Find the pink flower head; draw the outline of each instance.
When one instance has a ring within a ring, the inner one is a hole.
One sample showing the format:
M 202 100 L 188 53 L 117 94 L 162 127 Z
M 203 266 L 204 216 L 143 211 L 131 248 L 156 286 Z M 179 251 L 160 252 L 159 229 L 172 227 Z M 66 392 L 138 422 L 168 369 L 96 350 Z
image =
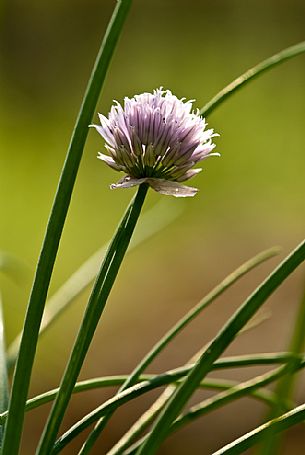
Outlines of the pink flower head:
M 180 183 L 189 179 L 201 171 L 201 169 L 192 169 L 195 164 L 213 155 L 220 155 L 216 153 L 211 153 L 215 146 L 212 142 L 213 135 L 213 129 L 205 129 L 207 125 L 204 119 L 200 117 L 198 109 L 195 113 L 192 109 L 192 101 L 180 100 L 169 91 L 161 88 L 149 93 L 145 93 L 124 99 L 124 108 L 117 102 L 111 109 L 108 118 L 99 113 L 100 125 L 93 125 L 106 142 L 105 146 L 109 154 L 98 153 L 98 158 L 117 171 L 123 171 L 126 175 L 115 184 L 111 184 L 111 188 L 126 188 L 146 182 L 157 192 L 178 197 L 194 196 L 198 190 Z

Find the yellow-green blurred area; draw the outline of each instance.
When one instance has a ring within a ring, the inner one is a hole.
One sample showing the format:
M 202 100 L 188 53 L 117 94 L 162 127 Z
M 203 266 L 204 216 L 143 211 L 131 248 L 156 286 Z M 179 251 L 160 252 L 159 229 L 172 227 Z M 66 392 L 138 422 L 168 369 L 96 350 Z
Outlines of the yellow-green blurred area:
M 186 200 L 168 198 L 169 210 L 184 209 L 181 216 L 126 257 L 81 374 L 81 378 L 128 373 L 166 330 L 227 274 L 248 258 L 269 246 L 281 245 L 285 255 L 304 237 L 305 215 L 305 58 L 304 54 L 267 73 L 236 94 L 209 116 L 208 122 L 221 136 L 215 140 L 221 157 L 204 161 L 204 171 L 191 183 L 201 190 L 195 198 Z M 79 105 L 102 37 L 115 2 L 103 0 L 56 0 L 51 2 L 10 0 L 1 4 L 0 105 L 1 138 L 0 195 L 0 249 L 14 255 L 25 267 L 23 274 L 2 274 L 0 284 L 4 303 L 7 343 L 11 342 L 21 329 L 30 288 L 50 209 Z M 251 66 L 282 49 L 304 39 L 305 3 L 301 0 L 215 0 L 135 0 L 111 65 L 97 110 L 107 115 L 113 100 L 163 86 L 178 96 L 196 100 L 195 106 L 200 108 L 218 91 Z M 103 150 L 103 142 L 96 132 L 90 130 L 61 243 L 50 290 L 50 295 L 97 249 L 109 240 L 134 190 L 109 191 L 109 185 L 121 177 L 96 159 L 97 152 Z M 259 424 L 266 413 L 264 406 L 249 399 L 244 399 L 201 419 L 168 439 L 159 451 L 160 455 L 208 454 Z M 276 258 L 245 278 L 186 329 L 150 367 L 149 372 L 160 372 L 183 364 L 212 337 L 243 300 L 281 259 Z M 267 321 L 238 338 L 226 353 L 232 354 L 286 350 L 304 281 L 304 269 L 299 269 L 269 300 L 264 311 L 273 313 Z M 32 377 L 31 396 L 59 384 L 84 308 L 89 291 L 82 295 L 40 341 Z M 122 408 L 112 419 L 93 453 L 103 455 L 157 395 L 153 393 Z M 68 411 L 63 429 L 68 427 L 115 392 L 110 390 L 86 393 L 75 397 Z M 49 408 L 46 406 L 27 415 L 22 454 L 32 454 Z M 305 450 L 304 427 L 294 427 L 285 437 L 282 454 L 303 454 Z M 214 377 L 243 380 L 267 369 L 252 369 L 214 373 Z M 155 204 L 163 197 L 151 191 L 143 210 Z M 81 437 L 62 453 L 75 455 L 81 443 Z M 297 402 L 305 401 L 304 389 L 300 375 Z M 205 392 L 198 392 L 191 403 L 209 395 Z

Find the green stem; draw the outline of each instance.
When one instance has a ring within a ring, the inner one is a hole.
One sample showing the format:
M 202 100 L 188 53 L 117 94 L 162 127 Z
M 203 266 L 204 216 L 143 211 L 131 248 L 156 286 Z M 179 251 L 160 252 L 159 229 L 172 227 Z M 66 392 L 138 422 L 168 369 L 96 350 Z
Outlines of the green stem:
M 121 392 L 101 405 L 88 414 L 82 419 L 74 424 L 71 428 L 58 439 L 51 453 L 53 455 L 58 453 L 74 438 L 85 429 L 102 416 L 131 400 L 136 398 L 156 388 L 179 381 L 190 369 L 190 367 L 183 367 L 172 370 L 160 375 L 156 376 L 150 380 L 139 383 Z M 305 362 L 303 362 L 300 368 L 305 366 Z M 261 376 L 256 379 L 260 380 Z
M 210 388 L 214 390 L 224 390 L 224 392 L 204 401 L 190 409 L 186 414 L 176 420 L 170 429 L 170 433 L 177 431 L 186 424 L 190 423 L 196 418 L 220 407 L 234 400 L 248 395 L 261 401 L 270 406 L 275 405 L 275 398 L 272 392 L 265 390 L 257 390 L 257 388 L 269 383 L 278 377 L 274 372 L 258 377 L 244 383 L 239 384 L 234 381 L 217 381 L 213 380 Z M 125 434 L 122 438 L 106 455 L 134 454 L 139 447 L 144 443 L 148 436 L 146 435 L 131 446 L 132 441 L 141 433 L 144 428 L 140 425 L 133 428 Z M 145 425 L 149 417 L 149 422 L 161 411 L 162 407 L 154 408 L 154 412 L 149 416 L 146 416 Z M 201 384 L 207 386 L 205 379 Z M 281 373 L 280 369 L 275 372 Z M 157 401 L 154 405 L 158 403 Z
M 6 364 L 6 357 L 5 340 L 4 325 L 2 305 L 2 297 L 0 293 L 0 412 L 3 412 L 7 409 L 8 405 L 9 392 L 8 379 Z M 2 446 L 3 428 L 2 424 L 0 424 L 0 447 Z
M 192 366 L 187 366 L 178 368 L 157 376 L 149 381 L 142 382 L 131 387 L 116 395 L 88 414 L 81 420 L 76 423 L 65 433 L 58 439 L 51 454 L 55 454 L 58 453 L 74 438 L 86 428 L 103 416 L 127 402 L 142 395 L 147 392 L 161 386 L 167 385 L 178 381 L 191 371 Z M 241 365 L 246 366 L 244 362 L 244 358 L 240 360 L 236 358 L 235 362 L 232 357 L 231 359 L 225 359 L 214 362 L 212 369 L 217 369 L 236 367 Z M 299 366 L 299 368 L 305 368 L 305 358 Z M 285 355 L 281 357 L 285 364 L 288 360 Z M 265 365 L 265 357 L 261 358 L 263 363 L 258 362 Z M 274 360 L 277 358 L 276 363 L 280 360 L 276 356 Z
M 251 270 L 263 262 L 277 254 L 279 250 L 278 248 L 272 248 L 260 253 L 243 264 L 232 273 L 229 275 L 206 296 L 168 331 L 153 347 L 137 366 L 126 381 L 122 386 L 119 391 L 122 391 L 136 383 L 139 376 L 151 363 L 154 359 L 184 327 L 188 324 L 197 316 L 209 305 L 227 289 L 235 283 L 239 279 Z M 100 420 L 87 438 L 78 455 L 84 455 L 88 454 L 109 420 L 112 414 L 109 414 Z
M 50 414 L 39 444 L 37 451 L 37 455 L 49 455 L 56 438 L 61 423 L 83 363 L 93 337 L 96 328 L 103 311 L 123 259 L 126 252 L 148 190 L 147 184 L 141 184 L 135 197 L 128 208 L 110 246 L 90 296 L 84 317 L 75 342 L 72 351 L 71 355 L 61 382 L 60 388 Z
M 212 455 L 236 455 L 244 453 L 248 449 L 252 447 L 257 443 L 270 431 L 275 434 L 284 431 L 292 426 L 297 424 L 301 422 L 305 419 L 305 404 L 299 406 L 277 418 L 267 422 L 248 433 L 237 439 L 231 443 L 225 446 Z
M 305 40 L 293 46 L 289 47 L 266 59 L 244 73 L 233 81 L 217 94 L 199 111 L 202 116 L 207 116 L 222 103 L 239 89 L 265 72 L 282 63 L 289 59 L 305 52 Z
M 286 353 L 282 353 L 268 354 L 256 354 L 248 356 L 244 355 L 240 356 L 225 357 L 216 361 L 213 365 L 213 370 L 219 370 L 264 365 L 285 364 L 292 358 Z M 110 376 L 86 380 L 80 382 L 75 385 L 76 391 L 88 390 L 92 388 L 101 387 L 121 385 L 125 382 L 128 376 Z M 26 411 L 34 409 L 53 400 L 56 396 L 59 389 L 57 388 L 46 392 L 27 400 L 26 405 Z M 192 365 L 187 365 L 186 367 L 177 369 L 177 373 L 185 376 L 191 369 Z M 0 424 L 3 424 L 7 417 L 8 411 L 0 413 Z M 139 381 L 149 380 L 155 377 L 155 375 L 141 375 Z M 305 364 L 305 357 L 301 356 L 301 369 Z
M 184 405 L 185 405 L 200 382 L 210 370 L 216 359 L 220 356 L 233 340 L 237 334 L 263 304 L 272 293 L 305 259 L 305 240 L 298 247 L 262 284 L 245 302 L 219 332 L 203 354 L 195 364 L 183 383 L 179 386 L 167 404 L 152 430 L 150 436 L 137 453 L 137 455 L 149 455 L 154 454 L 167 435 L 171 424 L 176 419 Z
M 265 390 L 259 391 L 258 389 L 271 383 L 284 375 L 287 370 L 287 364 L 263 375 L 260 375 L 244 382 L 235 385 L 221 393 L 209 398 L 194 406 L 187 412 L 176 420 L 171 426 L 168 433 L 171 434 L 177 431 L 194 420 L 231 402 L 234 400 L 259 392 L 265 393 Z M 133 455 L 135 454 L 137 449 L 146 441 L 150 434 L 148 434 L 131 446 L 129 448 L 124 454 Z M 275 401 L 274 393 L 271 397 L 268 393 L 266 403 L 274 405 Z M 118 455 L 122 453 L 121 449 L 120 451 L 111 451 L 106 455 Z
M 28 305 L 20 348 L 15 370 L 9 407 L 9 416 L 6 423 L 2 451 L 2 455 L 18 455 L 20 442 L 24 418 L 24 409 L 27 396 L 42 316 L 51 277 L 65 220 L 69 206 L 74 185 L 88 132 L 88 126 L 91 121 L 106 75 L 108 67 L 132 0 L 123 0 L 118 2 L 117 6 L 109 24 L 92 72 L 72 136 L 53 205 L 37 267 L 33 285 Z
M 291 358 L 287 365 L 287 373 L 278 382 L 275 391 L 276 402 L 269 412 L 266 420 L 271 420 L 281 415 L 285 410 L 285 404 L 290 400 L 293 393 L 293 387 L 296 376 L 295 374 L 296 368 L 300 361 L 300 355 L 304 349 L 305 337 L 305 292 L 301 301 L 297 315 L 293 333 L 291 338 L 290 347 Z M 266 433 L 266 437 L 263 439 L 260 451 L 261 455 L 272 455 L 277 454 L 281 439 L 280 433 L 276 437 L 271 431 Z

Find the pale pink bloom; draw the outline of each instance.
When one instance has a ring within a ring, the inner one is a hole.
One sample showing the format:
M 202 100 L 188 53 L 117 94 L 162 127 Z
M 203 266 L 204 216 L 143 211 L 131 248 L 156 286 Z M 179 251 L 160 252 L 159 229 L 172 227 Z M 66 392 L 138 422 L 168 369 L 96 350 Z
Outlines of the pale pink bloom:
M 192 169 L 194 165 L 210 156 L 220 154 L 211 152 L 215 146 L 211 140 L 215 135 L 212 129 L 207 129 L 205 119 L 201 118 L 198 111 L 192 111 L 192 101 L 180 100 L 169 91 L 161 88 L 149 93 L 145 93 L 124 99 L 124 108 L 117 102 L 112 106 L 108 118 L 99 113 L 100 125 L 93 125 L 106 142 L 105 146 L 109 154 L 98 153 L 98 158 L 115 170 L 125 172 L 125 176 L 115 184 L 111 184 L 111 188 L 126 188 L 146 182 L 157 192 L 178 197 L 194 196 L 198 190 L 180 183 L 191 178 L 201 171 L 201 168 Z

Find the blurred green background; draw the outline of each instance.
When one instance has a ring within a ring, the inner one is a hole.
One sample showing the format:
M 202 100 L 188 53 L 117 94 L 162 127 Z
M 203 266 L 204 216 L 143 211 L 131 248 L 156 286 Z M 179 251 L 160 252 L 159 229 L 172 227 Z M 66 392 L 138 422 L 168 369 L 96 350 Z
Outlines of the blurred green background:
M 193 200 L 168 200 L 172 208 L 183 207 L 183 215 L 172 224 L 136 249 L 126 258 L 81 374 L 82 378 L 128 372 L 166 330 L 220 280 L 246 259 L 269 246 L 282 245 L 284 255 L 303 238 L 305 223 L 305 130 L 305 56 L 300 56 L 266 74 L 233 97 L 208 118 L 209 125 L 221 134 L 216 140 L 221 157 L 207 160 L 204 171 L 192 183 L 201 190 Z M 1 152 L 0 181 L 0 249 L 11 253 L 25 265 L 27 271 L 20 277 L 0 275 L 5 313 L 7 342 L 12 341 L 21 328 L 32 279 L 48 216 L 74 122 L 99 44 L 115 2 L 91 0 L 41 2 L 10 0 L 1 4 L 0 92 Z M 178 96 L 196 99 L 196 107 L 202 107 L 217 91 L 254 64 L 280 50 L 304 39 L 305 3 L 301 0 L 229 0 L 165 0 L 145 1 L 135 0 L 109 72 L 97 111 L 107 114 L 113 100 L 163 86 Z M 54 292 L 85 259 L 110 238 L 134 190 L 109 191 L 109 185 L 120 176 L 95 158 L 104 147 L 96 131 L 90 131 L 60 248 L 50 292 Z M 160 450 L 160 455 L 207 454 L 260 423 L 265 411 L 262 405 L 244 400 L 200 420 L 168 440 Z M 273 259 L 232 289 L 184 332 L 150 368 L 153 373 L 181 365 L 212 337 L 239 304 L 280 260 Z M 267 309 L 273 317 L 234 342 L 228 353 L 273 351 L 286 348 L 304 281 L 301 269 L 268 301 Z M 87 291 L 40 341 L 32 379 L 31 396 L 58 385 L 86 302 Z M 102 455 L 157 396 L 153 393 L 124 408 L 114 416 L 93 453 Z M 75 398 L 66 414 L 65 429 L 115 391 L 105 392 L 91 392 Z M 29 414 L 26 422 L 22 455 L 32 454 L 48 410 L 46 406 Z M 303 429 L 297 427 L 287 433 L 282 454 L 302 454 L 305 449 Z M 264 370 L 252 369 L 247 371 L 222 373 L 222 377 L 243 379 Z M 150 192 L 145 209 L 153 206 L 162 196 Z M 80 439 L 62 453 L 76 454 Z M 305 401 L 304 388 L 300 388 L 298 399 Z M 208 394 L 200 392 L 196 399 Z

